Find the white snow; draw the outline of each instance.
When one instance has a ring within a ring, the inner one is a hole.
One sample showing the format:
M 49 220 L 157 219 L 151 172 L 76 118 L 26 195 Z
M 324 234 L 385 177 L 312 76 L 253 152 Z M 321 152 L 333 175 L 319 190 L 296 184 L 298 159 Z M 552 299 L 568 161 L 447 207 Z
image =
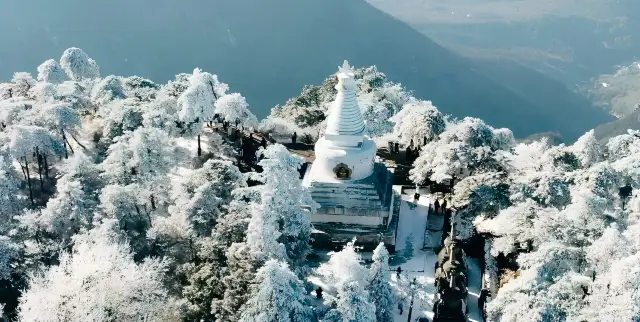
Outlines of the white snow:
M 413 194 L 408 195 L 404 194 L 402 198 L 398 226 L 396 251 L 401 254 L 404 249 L 406 237 L 410 234 L 414 234 L 414 255 L 407 261 L 391 267 L 391 280 L 395 285 L 405 284 L 415 278 L 418 286 L 414 301 L 411 321 L 415 321 L 419 317 L 426 316 L 430 319 L 433 319 L 432 305 L 435 294 L 434 279 L 434 268 L 438 256 L 431 251 L 422 251 L 427 221 L 427 210 L 433 200 L 432 196 L 422 194 L 417 205 L 413 200 Z M 467 262 L 469 273 L 469 295 L 467 304 L 469 308 L 468 319 L 472 322 L 481 322 L 481 315 L 477 306 L 477 302 L 481 286 L 481 269 L 477 259 L 467 258 Z M 410 294 L 404 300 L 404 311 L 401 316 L 396 308 L 394 322 L 406 322 L 411 299 Z M 399 265 L 402 269 L 400 281 L 397 279 L 395 270 Z
M 428 207 L 432 200 L 432 198 L 428 196 L 422 195 L 416 205 L 413 201 L 413 194 L 409 195 L 402 195 L 402 200 L 400 208 L 396 244 L 396 251 L 404 250 L 407 237 L 412 233 L 414 240 L 414 250 L 418 250 L 423 248 L 425 231 L 426 231 Z

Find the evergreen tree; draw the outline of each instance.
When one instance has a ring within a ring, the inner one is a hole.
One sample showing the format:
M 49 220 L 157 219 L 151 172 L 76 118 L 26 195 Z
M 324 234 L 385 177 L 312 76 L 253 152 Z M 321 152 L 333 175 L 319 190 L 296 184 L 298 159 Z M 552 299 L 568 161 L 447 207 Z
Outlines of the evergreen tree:
M 107 221 L 100 226 L 75 238 L 75 244 L 72 252 L 63 254 L 60 259 L 60 264 L 47 269 L 43 276 L 32 276 L 28 288 L 21 298 L 19 309 L 19 321 L 40 321 L 44 322 L 67 321 L 95 321 L 99 322 L 114 321 L 177 321 L 177 309 L 173 301 L 168 295 L 162 283 L 166 264 L 156 259 L 148 259 L 141 263 L 135 263 L 128 245 L 120 240 L 117 233 L 113 228 L 116 223 L 112 221 Z
M 423 146 L 425 139 L 427 143 L 436 140 L 441 133 L 445 130 L 446 126 L 444 117 L 430 101 L 413 101 L 404 105 L 403 109 L 393 116 L 392 120 L 395 122 L 394 131 L 394 135 L 400 138 L 400 142 L 407 146 L 412 142 L 418 146 Z
M 233 313 L 227 314 L 227 312 L 237 312 L 239 306 L 233 301 L 230 294 L 245 295 L 242 291 L 246 289 L 246 285 L 241 282 L 236 282 L 233 277 L 227 277 L 229 273 L 234 273 L 243 267 L 237 267 L 235 258 L 227 260 L 227 251 L 233 244 L 242 243 L 246 237 L 246 232 L 250 215 L 250 202 L 259 202 L 259 191 L 254 188 L 238 188 L 232 192 L 233 198 L 227 209 L 218 219 L 212 236 L 203 238 L 195 242 L 197 249 L 195 256 L 190 262 L 184 264 L 181 269 L 185 276 L 187 283 L 184 287 L 182 293 L 187 303 L 186 318 L 191 321 L 199 321 L 203 319 L 209 321 L 214 319 L 214 312 L 219 317 L 232 316 L 227 320 L 233 320 Z M 228 297 L 227 302 L 222 301 L 228 288 Z M 215 301 L 215 312 L 211 309 Z M 233 292 L 235 289 L 241 290 L 237 293 Z M 230 305 L 227 310 L 225 305 Z
M 269 260 L 258 270 L 255 280 L 255 284 L 251 288 L 251 294 L 247 303 L 243 306 L 239 321 L 244 322 L 262 321 L 265 322 L 307 322 L 313 320 L 313 315 L 311 309 L 305 302 L 304 296 L 305 290 L 303 286 L 294 273 L 290 271 L 287 264 L 273 260 Z
M 264 182 L 261 192 L 261 203 L 253 209 L 256 213 L 249 226 L 248 243 L 258 250 L 271 255 L 264 258 L 287 259 L 294 270 L 303 263 L 310 249 L 309 242 L 311 231 L 311 224 L 306 207 L 310 207 L 312 212 L 317 208 L 317 204 L 312 200 L 308 189 L 302 186 L 298 170 L 302 162 L 302 158 L 290 154 L 284 146 L 277 144 L 268 147 L 264 152 L 265 158 L 258 164 L 264 169 L 259 178 Z M 262 238 L 269 240 L 274 239 L 285 246 L 286 257 L 276 253 L 279 246 L 258 241 Z
M 233 189 L 246 186 L 244 178 L 237 167 L 228 161 L 208 160 L 202 168 L 187 172 L 185 176 L 179 178 L 172 194 L 176 202 L 168 208 L 170 214 L 184 219 L 197 236 L 209 236 L 224 206 L 228 205 L 231 201 Z
M 321 265 L 318 269 L 318 273 L 324 277 L 326 281 L 335 287 L 336 291 L 335 296 L 327 294 L 325 297 L 325 301 L 331 308 L 329 312 L 323 317 L 322 321 L 341 322 L 363 322 L 376 320 L 376 308 L 373 303 L 367 287 L 370 280 L 370 271 L 361 265 L 361 259 L 355 248 L 354 241 L 349 243 L 339 252 L 330 253 L 330 258 L 328 262 Z
M 81 49 L 75 47 L 66 49 L 60 59 L 60 66 L 71 80 L 76 81 L 80 81 L 90 79 L 94 79 L 100 77 L 99 72 L 99 68 L 96 62 L 92 59 Z
M 220 115 L 226 120 L 232 123 L 239 123 L 246 127 L 257 127 L 258 121 L 255 115 L 249 110 L 249 106 L 244 97 L 238 93 L 232 93 L 220 97 L 215 103 L 215 113 Z
M 188 135 L 193 135 L 197 136 L 198 142 L 198 156 L 201 156 L 201 147 L 200 138 L 204 122 L 213 120 L 214 115 L 215 103 L 219 96 L 226 91 L 227 86 L 219 82 L 217 76 L 204 72 L 199 69 L 195 69 L 189 80 L 189 86 L 179 97 L 177 103 L 180 108 L 179 113 L 179 117 L 183 124 Z
M 60 66 L 57 61 L 53 59 L 50 59 L 39 65 L 37 69 L 38 73 L 37 80 L 41 82 L 45 82 L 54 84 L 58 84 L 63 82 L 67 80 L 67 76 Z
M 395 297 L 391 287 L 389 273 L 389 254 L 384 245 L 385 244 L 381 242 L 374 251 L 372 258 L 373 262 L 370 268 L 371 280 L 368 287 L 368 290 L 371 295 L 371 300 L 376 308 L 376 321 L 381 322 L 391 321 L 393 318 L 393 314 L 395 299 Z

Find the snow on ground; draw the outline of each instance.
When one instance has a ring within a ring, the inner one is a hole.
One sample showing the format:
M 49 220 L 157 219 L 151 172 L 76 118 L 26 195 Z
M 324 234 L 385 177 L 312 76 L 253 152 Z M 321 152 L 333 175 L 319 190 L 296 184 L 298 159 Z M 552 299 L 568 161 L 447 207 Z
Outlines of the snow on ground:
M 399 298 L 403 301 L 404 313 L 400 315 L 399 310 L 395 310 L 395 322 L 406 322 L 411 299 L 409 284 L 415 277 L 417 286 L 415 292 L 411 321 L 415 321 L 420 317 L 428 317 L 431 321 L 433 318 L 432 305 L 435 294 L 434 277 L 434 271 L 437 255 L 430 251 L 421 250 L 424 239 L 424 233 L 426 228 L 427 212 L 429 205 L 434 198 L 423 194 L 415 205 L 412 192 L 410 195 L 403 195 L 400 210 L 400 217 L 398 225 L 398 244 L 396 248 L 404 249 L 406 236 L 413 234 L 418 236 L 414 240 L 414 249 L 413 256 L 409 258 L 398 258 L 391 265 L 391 279 L 396 288 L 400 290 Z M 468 301 L 469 311 L 468 316 L 470 322 L 481 322 L 481 316 L 477 304 L 481 283 L 481 270 L 477 260 L 468 258 L 469 280 L 469 296 Z M 395 270 L 399 266 L 403 269 L 399 279 Z M 396 253 L 403 256 L 403 249 Z
M 400 315 L 396 305 L 393 322 L 407 322 L 411 298 L 411 282 L 415 277 L 416 283 L 411 321 L 415 321 L 421 317 L 426 317 L 431 321 L 433 317 L 432 306 L 435 294 L 435 264 L 438 256 L 430 250 L 422 250 L 422 245 L 427 222 L 427 210 L 434 198 L 430 195 L 422 194 L 417 204 L 413 202 L 413 191 L 409 194 L 403 194 L 400 209 L 400 217 L 398 225 L 398 244 L 400 248 L 390 265 L 390 279 L 398 294 L 398 298 L 403 304 L 403 314 Z M 481 283 L 481 271 L 478 261 L 467 257 L 467 263 L 469 271 L 469 294 L 468 301 L 469 311 L 468 316 L 470 322 L 481 322 L 481 316 L 477 304 Z M 311 275 L 306 280 L 320 287 L 326 292 L 330 293 L 334 291 L 331 286 L 326 284 L 319 276 Z M 404 251 L 406 236 L 414 233 L 413 250 L 413 256 L 406 256 Z M 324 307 L 322 300 L 315 298 L 315 294 L 312 290 L 309 294 L 313 306 Z M 403 269 L 399 279 L 396 270 L 399 265 Z M 363 259 L 369 258 L 370 253 L 360 253 Z M 323 260 L 327 260 L 326 256 L 321 256 Z
M 422 195 L 417 204 L 413 202 L 413 194 L 409 195 L 402 195 L 402 201 L 400 207 L 396 241 L 396 251 L 399 252 L 405 250 L 407 238 L 411 235 L 413 238 L 413 249 L 416 250 L 422 249 L 424 244 L 424 237 L 426 229 L 428 209 L 431 200 L 428 196 Z

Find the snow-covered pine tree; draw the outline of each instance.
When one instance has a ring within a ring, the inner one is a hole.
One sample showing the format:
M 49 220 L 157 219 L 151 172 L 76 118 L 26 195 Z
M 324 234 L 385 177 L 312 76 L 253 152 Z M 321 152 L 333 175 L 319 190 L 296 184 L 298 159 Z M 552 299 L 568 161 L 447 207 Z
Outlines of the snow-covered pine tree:
M 13 87 L 13 95 L 24 98 L 29 98 L 29 93 L 31 88 L 35 86 L 36 82 L 30 73 L 24 72 L 15 72 L 12 79 Z
M 41 64 L 37 68 L 38 73 L 37 78 L 38 81 L 43 82 L 54 84 L 60 84 L 68 79 L 66 74 L 64 70 L 60 66 L 57 61 L 53 59 L 49 59 Z
M 57 182 L 55 195 L 48 200 L 44 209 L 40 211 L 38 216 L 33 218 L 34 213 L 28 213 L 20 217 L 22 225 L 33 231 L 44 231 L 51 235 L 57 242 L 68 243 L 74 234 L 79 233 L 81 229 L 91 228 L 97 204 L 97 190 L 99 186 L 99 172 L 96 165 L 83 153 L 77 152 L 61 169 L 63 173 Z
M 225 92 L 221 89 L 227 90 L 225 86 L 221 85 L 216 76 L 202 71 L 196 68 L 189 79 L 189 86 L 179 97 L 177 102 L 179 107 L 179 116 L 180 120 L 183 124 L 184 130 L 187 135 L 193 135 L 197 136 L 198 142 L 198 156 L 202 155 L 200 140 L 200 136 L 202 132 L 202 126 L 205 122 L 213 120 L 215 112 L 215 101 Z
M 246 242 L 232 244 L 225 254 L 228 260 L 228 275 L 223 279 L 226 289 L 223 298 L 215 301 L 214 306 L 216 317 L 222 321 L 234 321 L 237 317 L 239 307 L 247 301 L 247 289 L 254 279 L 254 272 L 270 259 L 274 259 L 284 262 L 289 262 L 294 271 L 298 270 L 303 264 L 309 251 L 309 240 L 311 233 L 311 224 L 305 206 L 310 206 L 313 211 L 316 206 L 313 202 L 308 191 L 302 187 L 298 169 L 301 163 L 301 158 L 290 154 L 284 146 L 276 144 L 268 147 L 264 152 L 266 158 L 259 162 L 264 171 L 257 177 L 265 184 L 259 187 L 260 194 L 259 203 L 250 204 L 251 217 L 247 229 Z
M 96 105 L 103 105 L 115 100 L 127 98 L 126 97 L 123 86 L 121 77 L 110 75 L 100 80 L 93 88 L 91 92 L 91 102 Z
M 178 310 L 173 299 L 169 297 L 162 283 L 166 266 L 164 262 L 156 259 L 148 259 L 141 263 L 134 262 L 129 245 L 121 240 L 115 228 L 117 221 L 105 221 L 102 225 L 88 232 L 76 236 L 73 251 L 62 255 L 58 266 L 53 266 L 45 271 L 43 275 L 31 277 L 29 286 L 20 299 L 18 320 L 22 322 L 33 321 L 92 321 L 103 322 L 116 320 L 121 321 L 179 321 L 177 314 Z
M 423 145 L 434 140 L 444 131 L 446 126 L 444 116 L 439 111 L 430 101 L 412 101 L 404 105 L 403 109 L 391 118 L 395 122 L 394 131 L 394 135 L 398 137 L 403 145 L 408 146 L 410 142 L 414 142 L 414 147 Z
M 301 282 L 293 272 L 289 269 L 287 264 L 273 260 L 269 260 L 258 271 L 255 278 L 255 283 L 251 288 L 251 294 L 246 304 L 242 307 L 239 322 L 252 322 L 256 321 L 267 322 L 306 322 L 313 321 L 313 314 L 310 307 L 305 302 L 305 290 Z
M 591 131 L 587 132 L 582 136 L 573 144 L 572 149 L 580 161 L 583 168 L 589 167 L 602 160 L 603 156 L 602 149 L 595 136 L 594 130 L 589 130 Z
M 303 161 L 300 157 L 290 154 L 286 148 L 279 144 L 271 145 L 263 152 L 265 157 L 259 164 L 264 170 L 258 177 L 263 183 L 261 195 L 261 203 L 253 210 L 257 212 L 250 223 L 247 242 L 257 249 L 265 253 L 265 258 L 287 259 L 291 265 L 292 269 L 296 270 L 304 261 L 310 249 L 309 242 L 311 234 L 311 224 L 306 206 L 312 211 L 317 210 L 317 204 L 313 201 L 307 188 L 303 187 L 298 170 Z M 270 247 L 267 243 L 260 242 L 261 236 L 268 239 L 274 238 L 286 248 L 286 257 L 272 252 L 278 252 L 277 246 Z M 263 230 L 256 227 L 269 227 Z M 262 235 L 269 230 L 275 231 Z
M 325 280 L 328 283 L 334 287 L 336 291 L 335 295 L 326 294 L 325 301 L 332 308 L 322 319 L 322 321 L 333 322 L 368 322 L 376 320 L 376 308 L 367 289 L 370 279 L 370 274 L 369 270 L 362 266 L 360 256 L 356 251 L 354 244 L 354 240 L 345 246 L 340 252 L 335 252 L 329 253 L 330 258 L 328 262 L 322 264 L 317 271 Z
M 1 233 L 9 229 L 8 224 L 12 220 L 12 216 L 16 215 L 23 207 L 25 205 L 23 197 L 20 190 L 20 180 L 10 161 L 6 159 L 3 155 L 0 155 L 0 233 Z
M 245 127 L 257 127 L 258 121 L 255 115 L 249 110 L 249 106 L 244 97 L 238 93 L 230 93 L 232 94 L 227 94 L 219 98 L 215 103 L 215 113 L 220 115 L 226 120 L 232 123 L 242 124 Z
M 81 49 L 73 47 L 65 50 L 60 60 L 60 66 L 65 72 L 70 79 L 77 82 L 89 79 L 100 78 L 99 67 L 96 62 L 92 59 Z
M 231 294 L 235 294 L 232 290 L 239 289 L 238 296 L 245 296 L 246 286 L 225 275 L 237 273 L 237 260 L 232 257 L 230 266 L 226 255 L 229 248 L 234 244 L 242 243 L 246 237 L 246 232 L 250 215 L 250 203 L 259 202 L 260 198 L 259 191 L 254 187 L 249 188 L 239 188 L 232 191 L 233 198 L 226 211 L 219 217 L 212 236 L 203 238 L 196 242 L 197 251 L 195 255 L 199 260 L 185 263 L 180 270 L 185 274 L 187 282 L 182 291 L 183 296 L 187 303 L 186 319 L 200 322 L 201 318 L 206 321 L 213 320 L 212 303 L 216 303 L 216 314 L 226 316 L 225 304 L 234 306 L 230 311 L 237 312 L 236 301 L 231 300 Z M 230 289 L 228 302 L 221 301 L 225 295 L 225 288 Z
M 380 322 L 384 322 L 393 320 L 393 313 L 395 301 L 395 297 L 391 287 L 389 273 L 389 254 L 383 242 L 381 242 L 375 249 L 372 257 L 373 261 L 370 270 L 371 279 L 368 286 L 368 290 L 371 296 L 371 300 L 376 308 L 376 321 Z
M 246 186 L 245 177 L 240 173 L 239 169 L 230 162 L 217 160 L 208 160 L 201 168 L 190 171 L 176 179 L 172 193 L 172 197 L 175 201 L 175 205 L 171 205 L 168 210 L 172 217 L 181 218 L 191 230 L 195 236 L 210 236 L 223 207 L 229 204 L 232 198 L 232 191 Z

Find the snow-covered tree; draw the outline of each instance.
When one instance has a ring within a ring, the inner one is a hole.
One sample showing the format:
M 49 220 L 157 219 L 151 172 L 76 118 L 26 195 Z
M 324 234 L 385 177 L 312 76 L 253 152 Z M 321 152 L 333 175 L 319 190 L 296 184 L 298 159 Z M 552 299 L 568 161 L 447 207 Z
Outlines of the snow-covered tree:
M 505 171 L 508 166 L 508 161 L 503 150 L 508 147 L 498 143 L 515 142 L 511 135 L 503 130 L 497 130 L 485 124 L 482 120 L 474 118 L 466 118 L 459 122 L 448 126 L 446 130 L 440 134 L 439 139 L 431 142 L 424 146 L 421 155 L 414 163 L 414 168 L 410 172 L 410 178 L 415 182 L 423 182 L 428 178 L 437 182 L 442 182 L 453 177 L 462 178 L 468 175 L 480 173 Z M 500 140 L 494 141 L 496 134 L 500 136 Z
M 120 229 L 127 234 L 133 250 L 137 253 L 144 249 L 147 245 L 147 232 L 151 224 L 151 220 L 150 209 L 145 205 L 146 200 L 140 200 L 145 198 L 139 196 L 140 188 L 135 184 L 131 184 L 126 186 L 118 185 L 107 185 L 102 189 L 99 197 L 100 205 L 100 218 L 116 219 Z
M 524 321 L 569 320 L 576 319 L 581 308 L 584 304 L 583 298 L 584 292 L 582 287 L 589 285 L 589 277 L 572 272 L 578 271 L 584 255 L 579 248 L 566 246 L 556 242 L 542 244 L 535 252 L 519 255 L 518 262 L 520 269 L 519 276 L 502 287 L 497 296 L 488 304 L 489 321 Z
M 478 231 L 482 233 L 489 233 L 496 237 L 492 241 L 491 255 L 497 257 L 500 253 L 507 255 L 523 250 L 529 250 L 536 235 L 534 224 L 534 220 L 536 216 L 543 216 L 545 211 L 552 211 L 551 209 L 545 210 L 532 200 L 529 199 L 525 201 L 500 211 L 496 217 L 486 220 L 479 219 L 476 223 Z
M 19 312 L 19 321 L 114 321 L 180 321 L 176 315 L 176 307 L 164 288 L 162 281 L 166 265 L 161 261 L 154 259 L 148 259 L 141 263 L 134 262 L 129 246 L 121 240 L 114 230 L 115 221 L 107 221 L 98 227 L 86 233 L 76 236 L 73 251 L 69 253 L 63 253 L 60 258 L 60 264 L 47 269 L 43 275 L 35 275 L 30 278 L 29 287 L 20 299 Z
M 9 223 L 13 216 L 17 215 L 24 205 L 24 201 L 22 198 L 20 191 L 20 183 L 16 172 L 9 160 L 6 160 L 4 156 L 0 155 L 0 232 L 6 229 L 5 225 Z
M 61 241 L 68 242 L 73 234 L 79 233 L 82 228 L 90 228 L 93 220 L 93 214 L 97 205 L 97 190 L 99 183 L 99 173 L 96 165 L 85 155 L 77 152 L 61 169 L 63 173 L 57 182 L 56 193 L 53 198 L 49 199 L 45 208 L 41 210 L 37 218 L 29 219 L 28 215 L 22 218 L 23 224 L 29 225 L 32 230 L 42 230 L 52 234 Z
M 305 208 L 309 206 L 311 211 L 315 211 L 317 204 L 312 200 L 309 190 L 302 186 L 298 170 L 302 163 L 302 159 L 297 156 L 290 154 L 284 146 L 277 144 L 268 147 L 264 152 L 265 158 L 258 164 L 264 169 L 258 178 L 264 183 L 261 194 L 261 203 L 253 208 L 247 236 L 247 241 L 254 253 L 264 253 L 264 258 L 287 259 L 295 270 L 304 261 L 309 251 L 309 241 L 311 233 L 311 225 L 308 212 Z M 281 243 L 286 250 L 286 255 L 281 253 L 278 245 L 271 245 L 272 242 Z
M 44 82 L 54 84 L 59 84 L 67 80 L 67 76 L 64 70 L 60 66 L 57 61 L 53 59 L 49 59 L 37 67 L 38 74 L 36 79 L 40 82 Z
M 611 267 L 609 273 L 597 279 L 591 288 L 589 299 L 589 306 L 585 308 L 582 316 L 582 320 L 590 322 L 605 321 L 637 321 L 640 317 L 640 308 L 638 291 L 640 288 L 640 266 L 637 264 L 640 259 L 640 253 L 636 254 L 608 263 Z
M 373 137 L 380 137 L 393 131 L 393 123 L 389 120 L 392 115 L 393 111 L 390 107 L 380 102 L 376 92 L 372 92 L 368 93 L 364 93 L 358 96 L 358 101 L 364 121 L 365 121 L 367 134 Z
M 389 270 L 389 254 L 384 245 L 384 243 L 380 243 L 373 252 L 373 262 L 370 268 L 371 279 L 368 286 L 369 293 L 370 293 L 372 302 L 376 308 L 376 321 L 381 322 L 389 321 L 393 320 L 393 313 L 395 301 L 395 297 L 390 283 Z
M 255 284 L 252 288 L 250 297 L 246 304 L 242 307 L 242 311 L 239 321 L 244 322 L 262 321 L 267 322 L 305 322 L 313 320 L 313 315 L 311 309 L 305 302 L 305 290 L 302 284 L 295 274 L 289 269 L 287 264 L 273 260 L 269 260 L 258 270 L 255 280 Z
M 247 263 L 238 261 L 233 257 L 227 261 L 227 253 L 235 255 L 230 246 L 241 243 L 246 239 L 246 232 L 250 215 L 250 203 L 259 202 L 259 192 L 255 187 L 250 188 L 239 188 L 232 192 L 233 198 L 226 211 L 218 220 L 212 236 L 200 239 L 196 242 L 198 263 L 193 261 L 184 264 L 181 269 L 187 278 L 187 283 L 181 292 L 187 303 L 186 317 L 190 320 L 213 320 L 212 304 L 215 298 L 216 308 L 215 312 L 219 319 L 221 316 L 231 320 L 237 316 L 233 314 L 227 315 L 227 312 L 237 312 L 247 294 L 248 286 L 252 280 L 250 279 L 253 273 L 252 267 L 239 267 L 235 265 Z
M 99 105 L 103 105 L 110 102 L 118 99 L 122 99 L 126 98 L 121 78 L 113 75 L 111 75 L 104 78 L 97 83 L 93 88 L 91 92 L 91 100 L 93 104 Z
M 0 100 L 0 125 L 4 131 L 4 128 L 14 124 L 20 124 L 27 115 L 29 110 L 32 106 L 24 101 L 17 99 L 10 99 L 6 100 Z
M 122 81 L 124 90 L 127 97 L 134 97 L 141 101 L 149 101 L 155 99 L 157 91 L 160 89 L 160 86 L 152 81 L 138 76 L 132 76 L 123 79 Z
M 186 73 L 181 73 L 176 75 L 174 80 L 170 80 L 166 85 L 161 86 L 161 92 L 167 95 L 176 99 L 180 97 L 180 96 L 189 86 L 189 80 L 192 74 Z
M 38 103 L 52 103 L 55 101 L 57 92 L 56 86 L 52 83 L 38 82 L 35 86 L 31 88 L 28 95 L 34 99 Z
M 178 106 L 175 98 L 167 95 L 162 95 L 148 104 L 145 105 L 142 110 L 143 112 L 142 116 L 143 118 L 142 124 L 147 127 L 154 127 L 162 130 L 170 136 L 175 137 L 179 136 L 180 132 L 178 125 L 179 118 L 178 115 Z
M 28 183 L 31 201 L 34 202 L 33 191 L 31 183 L 31 174 L 29 171 L 29 162 L 32 161 L 36 151 L 40 154 L 49 155 L 61 155 L 62 149 L 58 141 L 53 138 L 49 131 L 44 128 L 36 126 L 24 126 L 18 125 L 13 127 L 9 144 L 9 150 L 15 159 L 20 163 L 25 177 Z M 38 169 L 41 170 L 42 168 L 39 163 Z
M 34 112 L 34 114 L 30 119 L 30 123 L 49 129 L 51 134 L 57 139 L 64 148 L 65 153 L 65 157 L 68 157 L 68 151 L 67 147 L 71 148 L 70 140 L 67 136 L 68 133 L 75 141 L 75 136 L 77 135 L 82 124 L 78 114 L 68 103 L 48 103 L 40 105 Z
M 366 288 L 370 279 L 369 271 L 360 264 L 361 260 L 360 256 L 355 250 L 354 242 L 350 242 L 339 252 L 335 252 L 329 253 L 330 258 L 328 262 L 322 264 L 317 271 L 328 283 L 334 287 L 336 291 L 335 295 L 327 294 L 324 299 L 331 308 L 322 320 L 326 321 L 345 322 L 343 321 L 355 322 L 376 321 L 376 308 L 367 289 Z
M 14 242 L 8 237 L 0 234 L 0 281 L 5 280 L 10 280 L 12 271 L 12 265 L 15 261 L 15 259 L 19 254 L 21 250 L 20 246 Z
M 92 84 L 83 84 L 73 81 L 66 81 L 62 83 L 55 85 L 56 91 L 56 100 L 71 104 L 72 108 L 81 114 L 91 113 L 95 111 L 95 106 L 92 106 L 89 93 Z
M 607 155 L 607 159 L 611 162 L 611 166 L 618 172 L 623 175 L 627 184 L 631 184 L 636 187 L 640 185 L 640 135 L 628 133 L 610 139 L 606 147 Z
M 308 190 L 303 188 L 297 170 L 301 163 L 301 159 L 290 154 L 284 146 L 277 144 L 268 147 L 264 152 L 266 158 L 259 162 L 264 171 L 256 177 L 265 183 L 260 188 L 260 197 L 258 201 L 246 207 L 251 214 L 247 229 L 246 242 L 233 244 L 228 248 L 226 255 L 228 262 L 228 275 L 223 278 L 226 289 L 222 298 L 215 301 L 213 309 L 216 313 L 216 317 L 222 321 L 233 321 L 237 319 L 239 307 L 247 301 L 247 290 L 254 277 L 255 271 L 270 259 L 289 262 L 293 270 L 298 270 L 303 263 L 309 251 L 309 240 L 311 232 L 310 220 L 304 207 L 309 206 L 315 210 L 315 205 L 311 199 Z
M 211 273 L 201 271 L 196 276 L 207 276 L 209 280 L 216 281 L 211 285 L 218 285 L 219 281 L 223 285 L 220 293 L 209 295 L 215 298 L 211 305 L 211 311 L 219 321 L 238 321 L 241 307 L 248 300 L 249 288 L 255 278 L 255 272 L 264 265 L 264 260 L 261 254 L 252 254 L 246 242 L 246 237 L 252 209 L 260 200 L 260 192 L 257 187 L 236 189 L 233 193 L 234 199 L 229 206 L 227 213 L 221 217 L 215 228 L 213 239 L 217 249 L 222 252 L 217 256 L 221 259 L 211 266 L 227 264 L 224 270 L 224 277 L 220 279 L 214 279 Z M 196 293 L 192 288 L 191 294 Z M 211 289 L 210 285 L 205 289 Z
M 36 83 L 35 79 L 34 79 L 30 73 L 24 72 L 16 72 L 13 76 L 12 80 L 11 80 L 14 85 L 13 88 L 13 94 L 17 96 L 27 98 L 29 94 L 30 89 L 34 87 Z
M 407 146 L 413 141 L 414 147 L 423 145 L 436 139 L 445 129 L 445 121 L 444 117 L 430 101 L 412 101 L 404 105 L 403 109 L 395 115 L 392 119 L 395 123 L 394 130 L 394 135 L 400 138 L 400 142 Z
M 117 100 L 102 106 L 98 109 L 98 116 L 101 117 L 100 124 L 102 128 L 101 141 L 105 146 L 105 150 L 111 144 L 115 138 L 121 136 L 126 132 L 135 130 L 143 125 L 143 116 L 144 108 L 139 104 L 141 103 L 131 99 L 127 99 L 123 100 Z
M 60 66 L 71 80 L 76 81 L 81 81 L 87 79 L 94 79 L 99 77 L 99 67 L 96 62 L 92 59 L 81 49 L 73 47 L 65 50 L 60 60 Z
M 169 207 L 169 212 L 172 216 L 182 218 L 194 233 L 199 236 L 209 236 L 223 208 L 230 203 L 234 189 L 246 186 L 245 180 L 238 168 L 228 161 L 208 160 L 200 169 L 194 170 L 179 178 L 173 192 L 175 204 Z
M 175 164 L 177 160 L 172 139 L 164 132 L 155 128 L 141 127 L 118 138 L 109 148 L 106 159 L 102 163 L 103 175 L 109 183 L 128 184 L 135 182 L 139 184 L 138 188 L 144 188 L 138 194 L 148 196 L 151 209 L 155 209 L 158 202 L 167 202 L 168 188 L 169 183 L 167 175 Z
M 582 136 L 573 144 L 572 149 L 580 161 L 583 168 L 589 167 L 602 160 L 602 150 L 595 136 L 593 129 Z
M 200 135 L 202 131 L 202 123 L 213 120 L 215 112 L 215 103 L 220 96 L 220 88 L 222 87 L 216 76 L 202 71 L 196 68 L 189 79 L 189 86 L 179 97 L 177 101 L 179 108 L 179 118 L 189 130 L 190 134 L 196 135 L 198 139 L 198 156 L 201 156 Z
M 246 127 L 257 127 L 258 121 L 255 115 L 249 110 L 249 106 L 244 97 L 238 93 L 232 93 L 220 97 L 215 103 L 215 113 L 220 115 L 229 122 L 241 124 Z

